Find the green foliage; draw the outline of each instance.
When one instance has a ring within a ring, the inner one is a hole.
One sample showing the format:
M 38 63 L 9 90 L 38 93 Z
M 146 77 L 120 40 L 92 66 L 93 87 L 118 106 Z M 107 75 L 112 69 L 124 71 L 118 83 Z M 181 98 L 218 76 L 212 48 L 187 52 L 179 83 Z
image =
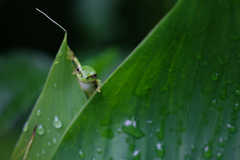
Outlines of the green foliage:
M 55 60 L 42 93 L 28 120 L 28 130 L 22 134 L 12 157 L 16 157 L 27 143 L 25 139 L 29 140 L 35 123 L 41 124 L 45 129 L 44 133 L 36 135 L 29 155 L 30 159 L 105 159 L 132 159 L 136 160 L 145 159 L 166 159 L 170 160 L 195 159 L 239 159 L 239 113 L 240 93 L 239 60 L 240 56 L 239 39 L 240 31 L 239 8 L 240 4 L 236 1 L 203 1 L 181 0 L 175 6 L 150 33 L 145 39 L 103 84 L 101 88 L 102 93 L 95 93 L 87 102 L 79 87 L 77 78 L 71 75 L 73 69 L 70 62 L 67 58 L 67 51 L 66 36 Z M 63 125 L 59 128 L 54 127 L 53 121 L 56 114 L 61 120 Z M 38 110 L 41 110 L 41 115 L 36 115 Z

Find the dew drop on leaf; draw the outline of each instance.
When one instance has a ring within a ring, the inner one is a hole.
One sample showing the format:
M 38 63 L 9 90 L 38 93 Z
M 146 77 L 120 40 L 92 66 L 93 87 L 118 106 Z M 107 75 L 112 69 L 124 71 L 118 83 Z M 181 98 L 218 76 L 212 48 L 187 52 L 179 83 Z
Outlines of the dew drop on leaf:
M 239 110 L 239 103 L 236 103 L 234 107 L 234 110 L 237 111 Z
M 196 149 L 195 145 L 192 144 L 190 147 L 191 149 L 191 151 L 195 151 Z
M 217 99 L 213 99 L 211 103 L 212 105 L 216 105 L 217 103 Z
M 45 150 L 42 150 L 42 154 L 45 154 Z
M 240 90 L 238 88 L 235 93 L 237 94 L 235 95 L 240 95 Z
M 137 119 L 133 117 L 125 121 L 123 126 L 122 128 L 123 132 L 132 136 L 136 138 L 140 138 L 146 135 L 141 131 L 139 127 L 139 123 Z
M 97 153 L 100 154 L 102 153 L 102 150 L 99 148 L 97 148 Z
M 54 87 L 57 88 L 57 84 L 55 83 L 54 82 Z
M 54 118 L 53 125 L 56 129 L 57 127 L 57 129 L 62 127 L 62 122 L 56 115 Z
M 37 155 L 35 156 L 40 157 L 40 154 L 38 153 L 35 154 Z
M 212 73 L 211 78 L 211 79 L 215 81 L 218 80 L 218 73 Z
M 49 146 L 51 146 L 51 143 L 49 142 L 46 144 Z
M 165 153 L 165 151 L 161 143 L 157 143 L 156 148 L 156 153 L 157 157 L 163 157 Z
M 45 131 L 44 127 L 42 125 L 38 125 L 37 130 L 36 128 L 36 132 L 40 135 L 43 135 Z
M 203 157 L 206 158 L 211 158 L 212 154 L 211 145 L 211 143 L 207 143 L 204 148 L 203 151 Z
M 134 156 L 133 160 L 140 160 L 141 153 L 140 150 L 135 150 L 133 154 L 133 158 Z
M 56 144 L 57 142 L 56 138 L 53 138 L 53 143 Z
M 26 132 L 28 129 L 28 120 L 24 125 L 23 127 L 23 131 Z
M 40 116 L 42 114 L 41 110 L 37 110 L 36 115 L 36 116 Z
M 217 160 L 218 160 L 222 159 L 223 155 L 221 152 L 218 152 L 216 155 Z
M 84 155 L 82 151 L 79 151 L 79 156 L 80 158 L 84 158 Z
M 223 137 L 220 137 L 218 141 L 219 148 L 220 147 L 224 147 L 224 142 Z
M 232 133 L 235 133 L 236 131 L 236 127 L 230 124 L 227 124 L 227 126 L 228 130 Z

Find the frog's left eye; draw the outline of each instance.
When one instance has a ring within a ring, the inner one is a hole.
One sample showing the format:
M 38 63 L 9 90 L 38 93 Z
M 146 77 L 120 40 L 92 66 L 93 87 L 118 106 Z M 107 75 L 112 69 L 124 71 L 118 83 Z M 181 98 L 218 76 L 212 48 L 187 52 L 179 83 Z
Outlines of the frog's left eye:
M 77 68 L 77 73 L 82 75 L 80 76 L 83 77 L 83 76 L 79 68 Z
M 97 74 L 94 74 L 92 77 L 94 80 L 97 76 Z

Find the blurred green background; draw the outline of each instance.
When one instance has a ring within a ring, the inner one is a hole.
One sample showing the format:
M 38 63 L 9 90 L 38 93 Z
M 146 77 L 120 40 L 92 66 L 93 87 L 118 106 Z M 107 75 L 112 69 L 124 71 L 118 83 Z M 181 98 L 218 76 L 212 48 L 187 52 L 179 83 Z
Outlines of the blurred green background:
M 64 37 L 64 32 L 59 28 L 34 9 L 38 8 L 47 14 L 65 28 L 68 32 L 68 44 L 82 63 L 94 67 L 98 73 L 100 79 L 104 81 L 144 38 L 157 23 L 169 10 L 175 4 L 176 0 L 152 0 L 148 1 L 124 0 L 61 0 L 57 1 L 35 0 L 36 1 L 24 0 L 20 1 L 16 0 L 10 1 L 0 0 L 0 17 L 1 21 L 0 26 L 1 33 L 0 44 L 0 143 L 0 155 L 1 159 L 9 159 L 12 151 L 17 140 L 36 100 L 41 91 L 52 63 Z

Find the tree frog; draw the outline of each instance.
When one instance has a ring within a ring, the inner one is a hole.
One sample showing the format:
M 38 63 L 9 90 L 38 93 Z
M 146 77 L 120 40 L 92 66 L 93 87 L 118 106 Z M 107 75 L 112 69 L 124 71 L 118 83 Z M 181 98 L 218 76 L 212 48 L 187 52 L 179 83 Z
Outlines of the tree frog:
M 73 61 L 77 67 L 78 68 L 73 67 L 75 68 L 75 72 L 73 72 L 74 75 L 75 73 L 79 81 L 80 85 L 82 89 L 89 97 L 93 94 L 95 90 L 99 92 L 101 92 L 100 90 L 101 80 L 97 79 L 97 74 L 95 70 L 92 67 L 88 66 L 81 66 L 81 64 L 77 58 L 69 48 L 70 53 L 69 51 L 68 53 L 69 57 L 67 58 Z
M 101 82 L 98 78 L 97 80 L 97 74 L 95 70 L 92 67 L 88 66 L 81 66 L 81 64 L 77 58 L 74 54 L 70 49 L 68 46 L 69 51 L 68 54 L 68 59 L 75 63 L 75 65 L 73 64 L 74 69 L 75 67 L 75 71 L 73 72 L 73 76 L 75 73 L 79 81 L 80 85 L 82 89 L 89 97 L 93 94 L 95 90 L 99 92 L 100 92 L 100 88 Z M 41 13 L 58 26 L 63 30 L 66 32 L 67 32 L 63 27 L 53 20 L 43 12 L 37 8 L 35 9 Z

